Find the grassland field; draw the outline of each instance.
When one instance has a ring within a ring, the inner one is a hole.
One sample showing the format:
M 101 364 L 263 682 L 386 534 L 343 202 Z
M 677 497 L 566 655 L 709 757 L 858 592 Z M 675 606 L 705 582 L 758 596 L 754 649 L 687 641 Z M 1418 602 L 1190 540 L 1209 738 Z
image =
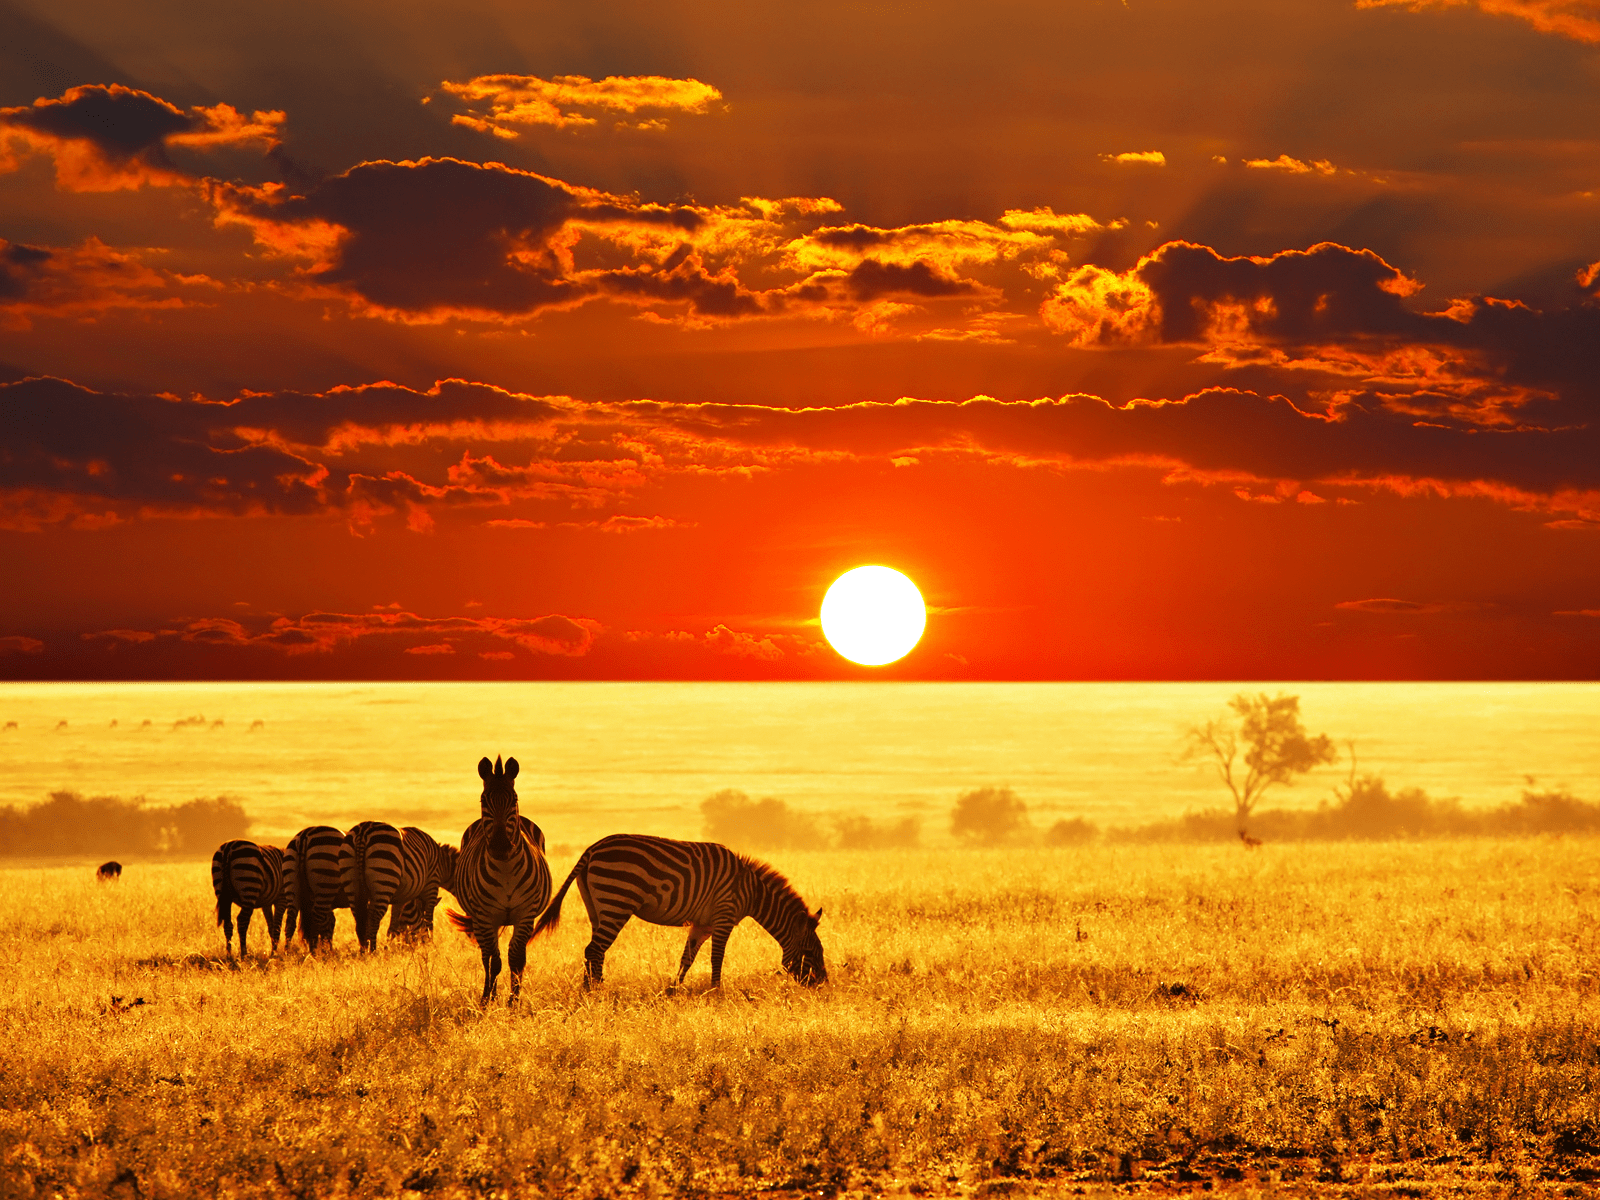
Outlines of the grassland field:
M 372 1196 L 1094 1195 L 1098 1194 L 1593 1195 L 1600 1186 L 1600 839 L 1552 838 L 1408 843 L 1016 850 L 788 853 L 776 863 L 823 916 L 830 982 L 807 991 L 780 972 L 778 947 L 750 921 L 733 934 L 721 992 L 710 992 L 704 954 L 685 989 L 670 994 L 683 932 L 631 922 L 608 958 L 605 985 L 580 989 L 588 920 L 574 901 L 555 935 L 532 945 L 521 1006 L 480 1009 L 478 951 L 441 919 L 434 944 L 356 955 L 350 914 L 341 912 L 333 952 L 309 959 L 298 944 L 271 958 L 258 914 L 248 961 L 229 963 L 215 922 L 207 862 L 128 866 L 119 884 L 96 884 L 91 864 L 0 869 L 0 1193 L 7 1197 Z M 551 862 L 559 882 L 572 855 Z

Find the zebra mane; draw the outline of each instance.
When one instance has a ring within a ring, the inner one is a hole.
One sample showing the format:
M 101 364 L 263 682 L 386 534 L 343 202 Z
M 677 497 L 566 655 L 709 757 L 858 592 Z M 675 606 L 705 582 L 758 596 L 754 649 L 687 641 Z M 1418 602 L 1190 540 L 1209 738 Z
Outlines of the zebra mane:
M 783 874 L 769 864 L 744 854 L 736 854 L 737 861 L 756 877 L 757 882 L 775 893 L 778 900 L 795 904 L 809 914 L 809 907 Z

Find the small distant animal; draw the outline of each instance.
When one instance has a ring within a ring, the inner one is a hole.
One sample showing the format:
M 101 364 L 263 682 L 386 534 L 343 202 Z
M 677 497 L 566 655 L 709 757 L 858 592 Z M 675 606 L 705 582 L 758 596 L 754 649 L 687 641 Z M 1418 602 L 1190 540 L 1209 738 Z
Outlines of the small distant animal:
M 5 730 L 18 729 L 19 727 L 17 721 L 11 720 L 6 722 L 4 728 Z
M 719 844 L 690 842 L 641 835 L 611 835 L 587 847 L 534 929 L 536 937 L 556 927 L 566 890 L 576 881 L 591 920 L 592 938 L 585 951 L 585 987 L 602 981 L 605 954 L 631 916 L 656 924 L 689 928 L 676 983 L 681 985 L 706 938 L 711 938 L 712 987 L 719 987 L 724 951 L 733 928 L 746 917 L 753 917 L 781 946 L 784 969 L 805 987 L 827 982 L 823 950 L 816 931 L 822 911 L 812 912 L 786 879 L 771 866 L 736 853 Z
M 511 974 L 510 1004 L 518 1002 L 527 946 L 538 918 L 550 898 L 551 877 L 544 852 L 545 838 L 536 825 L 520 814 L 514 782 L 520 768 L 515 758 L 491 761 L 485 756 L 477 766 L 484 785 L 481 797 L 481 818 L 464 831 L 453 891 L 465 912 L 446 911 L 453 924 L 478 942 L 486 975 L 480 1005 L 487 1005 L 494 996 L 500 971 L 499 930 L 508 924 L 513 927 L 506 960 Z
M 1261 840 L 1248 835 L 1244 830 L 1239 830 L 1239 837 L 1243 845 L 1246 850 L 1252 850 L 1260 848 L 1262 844 Z
M 68 721 L 64 719 L 61 719 L 54 728 L 57 730 L 68 728 Z
M 120 880 L 120 876 L 122 872 L 122 863 L 113 860 L 100 865 L 95 875 L 99 881 L 103 882 Z
M 153 723 L 151 719 L 146 719 L 142 721 L 140 728 L 142 729 L 151 727 Z
M 109 727 L 114 729 L 118 727 L 118 719 L 111 719 Z
M 253 732 L 258 729 L 263 729 L 265 724 L 263 719 L 255 719 L 249 727 L 249 732 Z
M 247 933 L 252 914 L 258 908 L 264 911 L 273 951 L 277 951 L 285 906 L 284 851 L 276 847 L 243 840 L 232 840 L 222 844 L 214 854 L 212 861 L 212 880 L 216 903 L 216 923 L 224 929 L 228 952 L 232 956 L 233 921 L 232 906 L 238 905 L 239 955 L 247 957 Z
M 224 726 L 225 723 L 223 719 L 217 719 L 212 722 L 210 726 L 211 729 L 216 729 Z

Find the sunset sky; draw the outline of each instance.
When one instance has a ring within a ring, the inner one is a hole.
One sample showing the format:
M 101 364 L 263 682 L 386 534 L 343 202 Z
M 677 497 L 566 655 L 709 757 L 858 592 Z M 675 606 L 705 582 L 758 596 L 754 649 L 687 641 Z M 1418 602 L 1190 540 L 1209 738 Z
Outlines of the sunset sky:
M 1086 0 L 984 4 L 361 2 L 225 4 L 0 1 L 0 678 L 1251 679 L 1596 678 L 1600 660 L 1600 4 L 1592 0 Z M 825 646 L 817 611 L 829 582 L 863 562 L 904 570 L 930 605 L 924 641 L 897 665 L 857 668 Z

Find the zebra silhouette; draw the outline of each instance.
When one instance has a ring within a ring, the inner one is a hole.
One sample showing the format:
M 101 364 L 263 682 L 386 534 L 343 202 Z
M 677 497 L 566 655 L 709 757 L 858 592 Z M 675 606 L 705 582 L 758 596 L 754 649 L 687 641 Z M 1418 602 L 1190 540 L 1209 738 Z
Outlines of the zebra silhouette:
M 827 981 L 822 945 L 816 931 L 822 912 L 812 913 L 785 878 L 771 866 L 736 853 L 719 844 L 623 834 L 605 837 L 585 850 L 534 929 L 535 937 L 557 927 L 566 890 L 576 881 L 591 922 L 592 937 L 585 951 L 585 987 L 602 981 L 605 954 L 631 916 L 656 924 L 686 926 L 689 931 L 676 982 L 681 985 L 707 937 L 711 939 L 712 986 L 720 987 L 723 956 L 732 929 L 747 916 L 753 918 L 780 944 L 784 969 L 806 987 Z
M 335 925 L 334 909 L 350 906 L 344 888 L 340 862 L 343 835 L 336 827 L 312 826 L 302 830 L 291 839 L 285 850 L 285 867 L 290 895 L 308 948 L 314 951 L 320 943 L 331 943 Z
M 454 926 L 473 937 L 480 947 L 486 976 L 480 1003 L 486 1005 L 494 997 L 501 968 L 499 929 L 507 924 L 513 927 L 507 958 L 511 976 L 511 1004 L 518 1000 L 526 958 L 526 947 L 536 921 L 550 897 L 551 878 L 544 852 L 544 837 L 538 826 L 520 814 L 514 783 L 519 767 L 515 758 L 508 758 L 502 766 L 498 757 L 492 765 L 486 756 L 478 765 L 484 785 L 481 800 L 482 816 L 463 833 L 453 892 L 465 911 L 446 910 Z
M 379 925 L 401 879 L 403 867 L 402 834 L 395 826 L 379 821 L 363 821 L 354 826 L 342 838 L 339 853 L 340 875 L 344 894 L 355 918 L 361 951 L 375 950 Z
M 253 912 L 257 909 L 264 911 L 273 953 L 277 951 L 287 895 L 285 886 L 284 851 L 278 847 L 258 844 L 245 840 L 231 840 L 222 844 L 213 855 L 211 871 L 216 904 L 216 923 L 224 930 L 229 957 L 233 955 L 232 942 L 234 927 L 231 908 L 238 905 L 239 956 L 247 957 L 247 932 Z
M 406 827 L 400 831 L 402 839 L 402 866 L 400 880 L 391 899 L 390 937 L 405 936 L 431 938 L 434 926 L 434 913 L 441 889 L 454 892 L 456 871 L 460 852 L 456 846 L 438 842 L 421 828 Z

